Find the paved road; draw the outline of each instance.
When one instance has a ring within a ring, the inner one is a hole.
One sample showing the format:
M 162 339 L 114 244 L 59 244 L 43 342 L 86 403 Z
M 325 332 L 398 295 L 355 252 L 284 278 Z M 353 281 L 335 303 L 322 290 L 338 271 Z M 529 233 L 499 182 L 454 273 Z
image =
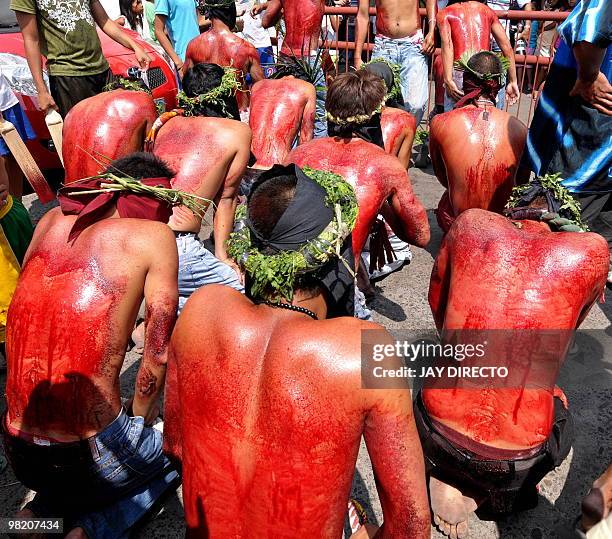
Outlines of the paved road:
M 611 459 L 612 450 L 612 353 L 612 330 L 609 322 L 612 318 L 612 306 L 596 305 L 582 327 L 593 331 L 579 338 L 577 349 L 564 366 L 559 385 L 564 388 L 570 402 L 577 429 L 573 451 L 560 468 L 547 476 L 540 485 L 540 503 L 536 509 L 499 522 L 488 522 L 475 519 L 471 522 L 472 537 L 478 539 L 500 538 L 505 539 L 562 539 L 572 537 L 569 533 L 573 521 L 578 514 L 580 500 L 588 489 L 588 485 L 600 474 Z M 432 241 L 426 250 L 414 249 L 414 257 L 411 264 L 377 284 L 378 293 L 373 305 L 375 320 L 389 328 L 401 329 L 432 329 L 433 322 L 427 301 L 427 292 L 432 265 L 441 240 L 441 233 L 435 221 L 434 210 L 443 191 L 429 170 L 411 169 L 411 177 L 416 192 L 428 210 L 432 231 Z M 145 524 L 135 536 L 149 539 L 182 537 L 184 533 L 180 489 L 168 498 L 161 513 Z M 362 446 L 354 479 L 353 494 L 365 503 L 372 521 L 381 522 L 381 513 L 372 472 L 367 453 Z M 7 469 L 0 477 L 0 516 L 13 514 L 28 497 L 27 491 L 16 482 L 11 472 Z M 128 395 L 133 385 L 138 357 L 129 353 L 121 379 L 123 395 Z M 28 204 L 34 217 L 40 216 L 45 209 L 29 198 Z M 5 377 L 0 375 L 0 387 L 4 387 Z M 432 529 L 432 537 L 443 536 Z M 3 398 L 0 407 L 4 410 L 5 404 Z

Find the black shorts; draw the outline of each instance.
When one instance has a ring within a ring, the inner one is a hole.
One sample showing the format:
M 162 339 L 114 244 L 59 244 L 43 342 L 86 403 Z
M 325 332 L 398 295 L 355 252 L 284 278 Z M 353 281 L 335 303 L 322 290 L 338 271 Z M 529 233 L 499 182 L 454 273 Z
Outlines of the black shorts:
M 441 481 L 454 486 L 467 495 L 484 495 L 485 499 L 479 509 L 479 514 L 493 516 L 531 509 L 537 506 L 537 491 L 536 486 L 546 474 L 561 464 L 570 452 L 573 437 L 573 423 L 571 415 L 558 398 L 554 399 L 554 422 L 549 438 L 542 446 L 539 452 L 531 457 L 507 460 L 486 460 L 464 448 L 455 445 L 442 435 L 433 425 L 424 406 L 421 392 L 418 393 L 414 408 L 415 420 L 423 448 L 427 472 Z
M 76 76 L 49 76 L 50 92 L 58 107 L 62 117 L 65 117 L 72 107 L 84 99 L 94 96 L 102 92 L 106 85 L 112 81 L 113 76 L 111 71 L 109 69 L 99 74 L 94 75 Z

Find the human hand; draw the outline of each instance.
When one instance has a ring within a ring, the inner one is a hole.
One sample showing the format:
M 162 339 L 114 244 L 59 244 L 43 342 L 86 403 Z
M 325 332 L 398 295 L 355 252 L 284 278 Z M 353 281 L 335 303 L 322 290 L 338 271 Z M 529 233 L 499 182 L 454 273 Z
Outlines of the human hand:
M 445 81 L 445 85 L 447 93 L 451 97 L 456 101 L 462 98 L 464 94 L 457 86 L 454 80 L 450 79 L 452 80 Z
M 360 55 L 355 55 L 354 60 L 354 65 L 355 69 L 360 69 L 363 63 L 362 59 Z
M 46 113 L 52 110 L 59 110 L 53 98 L 49 92 L 45 90 L 41 93 L 38 94 L 38 103 L 39 109 Z
M 251 16 L 254 17 L 265 11 L 267 7 L 267 3 L 259 3 L 254 6 L 251 10 Z
M 520 93 L 517 82 L 511 82 L 507 84 L 506 93 L 507 98 L 509 106 L 517 102 L 520 96 Z
M 151 60 L 150 56 L 140 47 L 136 46 L 134 50 L 135 55 L 137 60 L 139 64 L 142 69 L 148 69 L 150 64 Z
M 435 41 L 434 37 L 435 33 L 434 31 L 430 31 L 425 37 L 422 46 L 422 52 L 427 55 L 432 55 L 435 50 Z
M 595 80 L 591 82 L 585 82 L 578 79 L 576 82 L 569 95 L 573 97 L 580 97 L 585 101 L 593 106 L 597 110 L 609 116 L 612 115 L 612 87 L 603 73 L 600 71 Z
M 244 275 L 240 267 L 239 266 L 233 259 L 229 258 L 222 258 L 221 261 L 222 262 L 227 265 L 231 267 L 235 272 L 237 274 L 241 284 L 244 285 Z
M 113 21 L 120 26 L 125 26 L 126 22 L 126 20 L 124 16 L 122 16 L 118 18 Z

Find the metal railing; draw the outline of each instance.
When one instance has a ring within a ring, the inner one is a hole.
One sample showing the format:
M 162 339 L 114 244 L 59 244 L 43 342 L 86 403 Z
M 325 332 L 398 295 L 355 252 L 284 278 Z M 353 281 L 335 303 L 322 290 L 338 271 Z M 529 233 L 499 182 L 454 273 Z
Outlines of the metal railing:
M 539 25 L 535 49 L 524 54 L 515 54 L 515 60 L 521 92 L 518 102 L 510 107 L 506 104 L 506 110 L 523 120 L 528 126 L 531 120 L 539 92 L 554 56 L 554 44 L 556 40 L 556 30 L 552 35 L 550 28 L 545 35 L 543 29 L 549 23 L 560 23 L 566 19 L 570 12 L 532 11 L 523 11 L 510 10 L 496 12 L 500 20 L 515 21 L 537 21 Z M 321 44 L 330 54 L 340 72 L 349 70 L 353 62 L 355 42 L 349 38 L 339 40 L 337 31 L 334 31 L 335 39 L 322 39 Z M 331 17 L 340 16 L 344 18 L 341 28 L 348 37 L 354 27 L 354 20 L 358 11 L 356 7 L 326 7 L 325 15 Z M 363 49 L 365 60 L 369 60 L 374 46 L 372 18 L 371 17 Z M 435 90 L 434 88 L 433 61 L 430 61 L 430 93 L 426 118 L 433 107 Z M 420 12 L 424 31 L 427 32 L 427 23 L 426 10 L 421 7 Z M 324 36 L 329 35 L 331 20 L 327 16 L 323 23 Z M 376 8 L 369 8 L 370 17 L 376 16 Z M 536 54 L 546 50 L 548 47 L 548 55 Z M 441 54 L 438 47 L 433 56 Z M 544 44 L 544 38 L 550 42 Z M 526 99 L 528 103 L 524 107 Z

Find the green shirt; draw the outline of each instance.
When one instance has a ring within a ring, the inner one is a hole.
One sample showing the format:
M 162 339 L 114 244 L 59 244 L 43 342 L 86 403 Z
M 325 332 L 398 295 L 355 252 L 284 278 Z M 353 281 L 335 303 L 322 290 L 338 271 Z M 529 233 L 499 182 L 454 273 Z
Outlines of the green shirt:
M 144 9 L 146 20 L 148 24 L 150 32 L 151 39 L 157 43 L 157 40 L 155 34 L 154 24 L 155 16 L 155 7 L 154 2 L 150 2 L 149 0 L 144 0 Z
M 94 75 L 104 72 L 109 66 L 103 54 L 90 6 L 95 0 L 17 0 L 11 0 L 11 10 L 36 15 L 42 55 L 47 56 L 47 68 L 50 75 L 61 76 Z

